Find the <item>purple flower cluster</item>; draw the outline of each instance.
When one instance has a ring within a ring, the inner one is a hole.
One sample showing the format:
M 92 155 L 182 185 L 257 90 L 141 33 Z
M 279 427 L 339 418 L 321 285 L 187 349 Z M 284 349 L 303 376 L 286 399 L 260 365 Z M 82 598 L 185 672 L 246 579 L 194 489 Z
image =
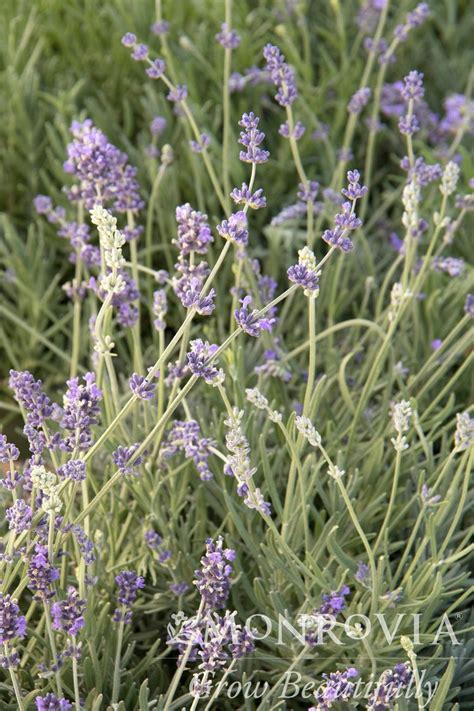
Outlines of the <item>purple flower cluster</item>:
M 58 698 L 54 693 L 50 692 L 44 696 L 40 696 L 36 697 L 35 702 L 37 711 L 68 711 L 72 709 L 72 705 L 69 701 L 64 698 Z
M 359 114 L 367 104 L 370 98 L 371 94 L 371 89 L 367 87 L 364 87 L 355 92 L 349 101 L 347 109 L 349 113 L 354 114 Z
M 165 330 L 166 326 L 165 316 L 168 310 L 168 305 L 166 293 L 165 289 L 161 289 L 153 292 L 153 303 L 152 308 L 155 318 L 153 322 L 154 327 L 158 330 Z
M 67 147 L 68 158 L 64 164 L 64 170 L 76 178 L 77 183 L 67 190 L 68 199 L 72 202 L 83 201 L 87 209 L 92 209 L 100 197 L 101 204 L 106 205 L 113 211 L 121 213 L 130 211 L 135 213 L 142 209 L 144 204 L 139 195 L 139 187 L 136 178 L 137 169 L 128 164 L 128 156 L 110 143 L 106 135 L 99 129 L 94 126 L 91 120 L 88 119 L 81 123 L 74 121 L 70 129 L 74 139 Z
M 280 125 L 279 130 L 279 135 L 285 138 L 292 138 L 297 141 L 301 139 L 304 134 L 306 130 L 305 126 L 299 120 L 291 129 L 290 123 L 287 121 Z
M 30 529 L 32 524 L 32 508 L 22 499 L 17 499 L 10 508 L 6 509 L 5 513 L 5 517 L 8 522 L 9 529 L 15 531 L 15 533 L 19 534 Z
M 324 615 L 336 615 L 342 611 L 347 607 L 346 597 L 350 594 L 350 589 L 348 586 L 344 585 L 337 591 L 322 595 L 322 605 L 317 609 L 317 614 Z
M 263 50 L 263 55 L 266 62 L 266 69 L 269 73 L 273 83 L 277 88 L 276 101 L 282 106 L 290 106 L 296 99 L 298 95 L 296 87 L 295 75 L 293 69 L 285 62 L 285 58 L 278 47 L 268 43 Z
M 418 4 L 415 9 L 407 14 L 404 24 L 397 25 L 394 31 L 394 37 L 400 42 L 406 41 L 411 30 L 422 25 L 430 15 L 430 10 L 428 4 L 424 2 Z
M 117 599 L 119 606 L 115 609 L 113 618 L 115 622 L 122 622 L 126 624 L 130 623 L 132 618 L 132 607 L 136 599 L 139 589 L 144 588 L 145 583 L 144 578 L 133 571 L 126 570 L 115 576 L 115 581 L 118 587 Z
M 443 171 L 441 165 L 438 163 L 428 165 L 423 157 L 416 158 L 413 166 L 410 166 L 409 158 L 405 156 L 400 163 L 401 168 L 407 171 L 409 181 L 415 181 L 422 187 L 426 186 L 431 183 L 441 178 Z
M 175 420 L 160 450 L 160 454 L 164 459 L 168 459 L 179 453 L 184 453 L 185 457 L 193 461 L 202 481 L 208 481 L 213 478 L 213 474 L 209 467 L 208 462 L 211 453 L 209 448 L 215 443 L 211 439 L 202 437 L 201 431 L 198 422 L 194 420 L 183 421 Z
M 319 292 L 319 272 L 317 268 L 315 254 L 308 248 L 306 247 L 299 251 L 299 258 L 298 263 L 289 267 L 287 271 L 288 279 L 293 283 L 303 288 L 306 296 L 317 296 Z
M 48 547 L 38 543 L 35 546 L 35 553 L 31 558 L 28 565 L 28 588 L 34 593 L 34 597 L 39 600 L 45 600 L 54 596 L 55 592 L 53 588 L 53 584 L 59 577 L 59 572 L 51 563 L 48 556 Z
M 312 611 L 310 615 L 304 615 L 303 618 L 305 625 L 305 639 L 307 644 L 311 646 L 315 646 L 321 643 L 322 637 L 325 631 L 330 629 L 332 625 L 332 618 L 336 617 L 339 613 L 346 609 L 347 605 L 345 598 L 350 594 L 350 588 L 344 585 L 340 590 L 322 595 L 322 602 L 320 606 Z
M 350 680 L 358 676 L 359 672 L 356 668 L 351 667 L 342 672 L 338 671 L 322 675 L 325 681 L 315 692 L 316 704 L 308 711 L 327 711 L 332 708 L 334 704 L 349 701 L 353 694 L 355 689 L 355 684 Z
M 84 626 L 85 622 L 83 614 L 86 606 L 86 601 L 81 599 L 78 592 L 73 586 L 69 586 L 67 592 L 67 597 L 63 600 L 54 602 L 51 606 L 51 612 L 53 623 L 53 628 L 64 632 L 72 637 L 76 637 L 82 627 Z
M 474 100 L 462 94 L 454 94 L 447 97 L 444 102 L 445 115 L 440 123 L 440 130 L 445 134 L 450 135 L 455 134 L 465 126 L 468 134 L 474 133 Z
M 138 476 L 140 472 L 139 472 L 138 468 L 145 460 L 145 455 L 133 456 L 140 446 L 140 443 L 135 443 L 128 447 L 120 446 L 113 452 L 112 457 L 115 465 L 122 475 L 127 476 Z
M 384 671 L 377 683 L 375 690 L 368 700 L 367 711 L 389 711 L 393 706 L 394 701 L 400 696 L 400 692 L 409 685 L 412 679 L 413 673 L 408 663 L 401 663 L 394 666 L 393 670 L 388 670 Z
M 86 479 L 86 465 L 84 461 L 79 459 L 75 459 L 67 462 L 63 465 L 58 468 L 58 475 L 65 479 L 69 479 L 73 481 L 78 482 L 82 481 Z
M 33 427 L 41 427 L 44 423 L 46 419 L 50 417 L 53 411 L 53 407 L 51 401 L 43 391 L 41 380 L 35 380 L 30 371 L 20 371 L 10 370 L 9 386 L 13 391 L 15 399 L 22 409 L 26 410 L 26 422 Z
M 413 101 L 418 101 L 422 99 L 424 94 L 423 78 L 424 74 L 412 69 L 404 78 L 404 83 L 401 92 L 403 98 L 406 102 Z
M 219 370 L 212 364 L 211 360 L 218 349 L 217 345 L 202 341 L 202 339 L 196 339 L 190 342 L 190 350 L 187 355 L 187 366 L 193 375 L 203 378 L 206 382 L 211 383 L 219 376 Z
M 263 194 L 263 189 L 257 189 L 253 194 L 245 182 L 241 184 L 241 188 L 234 188 L 230 194 L 231 197 L 235 203 L 244 205 L 244 207 L 256 210 L 266 207 L 267 204 L 266 199 Z
M 129 32 L 122 37 L 122 44 L 126 47 L 132 49 L 131 56 L 133 60 L 140 62 L 146 62 L 150 65 L 146 70 L 147 75 L 153 79 L 158 79 L 162 77 L 166 70 L 166 64 L 164 60 L 159 58 L 152 60 L 149 57 L 149 50 L 148 46 L 142 43 L 138 43 L 136 37 L 133 33 Z M 151 27 L 152 32 L 157 35 L 165 34 L 168 30 L 168 23 L 154 23 Z
M 432 260 L 431 266 L 434 271 L 447 273 L 451 277 L 458 277 L 462 275 L 465 270 L 465 262 L 462 258 L 446 257 L 434 257 Z
M 235 242 L 240 245 L 246 246 L 248 243 L 248 223 L 246 213 L 243 211 L 238 211 L 230 216 L 228 220 L 224 220 L 217 226 L 217 230 L 222 238 Z
M 129 387 L 134 396 L 142 400 L 148 401 L 154 398 L 156 388 L 155 384 L 149 381 L 146 377 L 136 373 L 133 373 L 129 380 Z
M 421 101 L 424 95 L 423 80 L 423 74 L 416 71 L 411 71 L 404 79 L 404 83 L 401 89 L 402 98 L 408 103 L 408 113 L 399 117 L 399 129 L 402 134 L 411 136 L 420 129 L 420 123 L 418 117 L 413 112 L 413 105 L 417 102 Z
M 92 440 L 92 427 L 97 424 L 102 396 L 102 392 L 97 386 L 94 373 L 88 372 L 83 377 L 83 384 L 77 376 L 67 381 L 67 390 L 63 398 L 63 409 L 60 421 L 61 427 L 71 434 L 64 437 L 60 446 L 66 451 L 85 450 L 91 446 Z
M 375 31 L 381 11 L 386 4 L 386 0 L 365 0 L 358 11 L 356 18 L 356 23 L 360 31 L 365 34 L 369 34 Z
M 347 253 L 353 248 L 353 242 L 347 235 L 347 233 L 362 226 L 362 221 L 354 213 L 357 200 L 362 198 L 367 193 L 367 187 L 360 185 L 360 174 L 358 170 L 352 170 L 347 173 L 348 186 L 341 191 L 344 196 L 350 201 L 342 203 L 342 213 L 336 214 L 335 219 L 335 229 L 325 230 L 322 236 L 324 241 L 334 247 L 336 247 Z
M 234 549 L 223 549 L 223 537 L 219 536 L 216 541 L 209 538 L 206 542 L 206 553 L 201 559 L 201 567 L 195 571 L 195 580 L 193 581 L 199 592 L 207 608 L 216 609 L 220 609 L 224 607 L 227 601 L 230 590 L 230 577 L 233 571 L 231 563 L 235 559 L 236 555 Z
M 207 221 L 207 215 L 193 209 L 189 203 L 176 207 L 176 219 L 178 227 L 177 231 L 178 239 L 172 241 L 178 248 L 182 256 L 187 256 L 193 252 L 200 254 L 206 254 L 209 248 L 209 245 L 213 240 L 210 227 Z
M 176 208 L 176 218 L 178 226 L 178 239 L 173 241 L 179 248 L 178 263 L 175 265 L 179 276 L 173 277 L 173 289 L 183 305 L 188 309 L 193 308 L 201 315 L 210 315 L 214 308 L 215 289 L 211 289 L 207 295 L 202 294 L 205 279 L 209 273 L 208 264 L 204 260 L 196 264 L 192 261 L 192 254 L 206 254 L 213 239 L 206 215 L 193 209 L 188 202 Z
M 244 113 L 238 124 L 243 130 L 240 132 L 239 143 L 244 146 L 245 150 L 240 151 L 239 157 L 241 161 L 253 164 L 261 164 L 266 162 L 270 155 L 268 151 L 261 148 L 260 146 L 265 137 L 264 133 L 258 129 L 260 119 L 252 112 L 248 113 Z
M 150 27 L 151 32 L 155 35 L 158 36 L 166 35 L 169 32 L 170 24 L 168 21 L 163 20 L 158 22 L 153 23 Z
M 12 598 L 10 594 L 4 594 L 0 592 L 0 645 L 8 645 L 16 639 L 21 639 L 25 636 L 26 628 L 26 618 L 20 614 L 20 610 L 16 599 Z
M 233 30 L 228 27 L 227 23 L 223 23 L 221 26 L 221 30 L 216 36 L 216 41 L 224 48 L 229 50 L 233 50 L 239 47 L 241 39 L 237 32 Z
M 257 309 L 250 310 L 249 307 L 252 301 L 252 297 L 248 295 L 241 299 L 242 306 L 234 311 L 234 316 L 237 323 L 244 332 L 253 337 L 258 337 L 262 331 L 271 331 L 276 321 L 276 318 L 260 317 Z

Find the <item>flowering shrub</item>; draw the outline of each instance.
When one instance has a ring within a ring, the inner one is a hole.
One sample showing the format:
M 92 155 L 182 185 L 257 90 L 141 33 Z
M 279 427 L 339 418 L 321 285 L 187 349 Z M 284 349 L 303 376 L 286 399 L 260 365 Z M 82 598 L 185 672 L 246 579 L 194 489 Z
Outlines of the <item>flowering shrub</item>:
M 189 62 L 178 62 L 169 34 L 173 32 L 158 2 L 147 45 L 142 27 L 124 27 L 114 46 L 136 74 L 149 124 L 134 146 L 124 135 L 110 135 L 97 107 L 97 121 L 78 113 L 68 131 L 62 166 L 42 180 L 44 191 L 34 197 L 34 228 L 58 275 L 39 302 L 29 298 L 29 313 L 10 308 L 12 298 L 35 293 L 33 262 L 26 280 L 15 251 L 23 242 L 6 220 L 3 316 L 18 329 L 18 339 L 3 335 L 6 365 L 0 443 L 2 519 L 0 618 L 1 708 L 44 709 L 312 708 L 455 708 L 472 708 L 472 689 L 460 690 L 472 658 L 466 638 L 470 543 L 468 523 L 474 432 L 468 393 L 473 310 L 472 271 L 465 260 L 473 181 L 466 147 L 474 131 L 474 104 L 467 93 L 452 93 L 431 104 L 429 80 L 416 67 L 403 71 L 401 57 L 432 20 L 426 2 L 403 12 L 386 1 L 367 0 L 345 16 L 336 2 L 334 22 L 344 53 L 334 61 L 330 37 L 322 69 L 322 94 L 332 105 L 331 125 L 321 120 L 312 77 L 310 6 L 288 3 L 271 13 L 263 2 L 256 13 L 262 29 L 250 33 L 229 0 L 215 34 L 215 53 L 183 36 Z M 220 105 L 210 108 L 190 58 L 219 85 Z M 344 85 L 331 83 L 332 61 L 344 62 Z M 239 54 L 250 37 L 252 63 L 245 67 Z M 304 60 L 290 35 L 301 32 Z M 18 346 L 26 330 L 31 342 L 24 352 Z M 37 347 L 44 349 L 39 364 L 32 355 Z M 268 19 L 279 22 L 274 38 Z

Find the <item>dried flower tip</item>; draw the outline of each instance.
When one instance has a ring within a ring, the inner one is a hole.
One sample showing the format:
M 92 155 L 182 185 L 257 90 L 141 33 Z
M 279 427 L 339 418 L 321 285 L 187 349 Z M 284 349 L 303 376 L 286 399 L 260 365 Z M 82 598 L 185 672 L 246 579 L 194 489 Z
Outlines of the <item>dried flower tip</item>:
M 457 413 L 456 418 L 457 424 L 454 438 L 455 442 L 455 447 L 460 450 L 467 450 L 474 442 L 474 418 L 471 417 L 467 411 L 462 413 Z
M 336 465 L 329 467 L 328 472 L 329 476 L 337 480 L 338 479 L 342 478 L 345 474 L 345 470 L 344 470 L 340 468 Z
M 440 186 L 439 188 L 441 193 L 445 196 L 451 195 L 456 189 L 460 173 L 459 166 L 454 161 L 450 161 L 446 166 L 443 173 Z
M 321 444 L 321 436 L 314 426 L 309 418 L 305 416 L 296 416 L 295 420 L 295 424 L 298 431 L 313 447 L 319 447 Z
M 269 405 L 267 398 L 256 388 L 249 388 L 245 390 L 246 396 L 248 401 L 259 409 L 268 409 Z

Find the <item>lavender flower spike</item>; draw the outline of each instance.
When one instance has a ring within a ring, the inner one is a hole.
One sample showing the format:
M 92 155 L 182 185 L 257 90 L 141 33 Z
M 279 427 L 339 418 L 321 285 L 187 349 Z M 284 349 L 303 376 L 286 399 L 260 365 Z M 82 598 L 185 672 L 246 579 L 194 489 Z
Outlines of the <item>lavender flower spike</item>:
M 278 47 L 268 43 L 263 50 L 263 55 L 266 61 L 266 68 L 270 75 L 272 81 L 278 90 L 275 99 L 282 106 L 290 106 L 296 99 L 298 95 L 296 87 L 295 75 L 293 69 L 285 62 L 285 58 Z
M 187 356 L 187 364 L 193 375 L 204 378 L 205 382 L 212 383 L 219 377 L 220 372 L 210 361 L 218 349 L 217 345 L 202 341 L 201 339 L 196 339 L 190 342 L 190 350 Z
M 238 325 L 249 335 L 257 338 L 263 330 L 270 331 L 277 320 L 273 318 L 258 317 L 258 310 L 254 309 L 250 312 L 249 307 L 252 301 L 252 297 L 248 295 L 241 300 L 242 308 L 234 310 L 234 316 Z
M 150 382 L 143 376 L 139 374 L 133 373 L 129 380 L 129 385 L 132 392 L 137 398 L 144 400 L 150 400 L 154 398 L 155 392 L 155 384 Z
M 302 287 L 306 296 L 317 297 L 319 293 L 319 277 L 320 273 L 317 268 L 315 255 L 310 248 L 305 247 L 298 252 L 299 257 L 298 264 L 291 266 L 287 271 L 288 277 L 290 281 Z
M 348 105 L 347 109 L 349 113 L 354 114 L 359 114 L 362 110 L 367 104 L 370 98 L 371 94 L 371 89 L 367 87 L 364 87 L 355 92 L 351 98 Z
M 72 704 L 64 698 L 58 698 L 54 693 L 50 692 L 44 696 L 40 696 L 36 697 L 35 702 L 37 711 L 68 711 L 72 708 Z
M 258 126 L 260 119 L 252 112 L 243 114 L 239 124 L 244 130 L 240 132 L 239 143 L 243 145 L 246 150 L 240 152 L 239 157 L 241 161 L 254 164 L 261 164 L 267 162 L 270 153 L 259 146 L 264 141 L 265 135 L 263 132 L 258 130 Z
M 144 588 L 145 582 L 143 577 L 138 575 L 134 571 L 126 570 L 115 577 L 115 581 L 118 587 L 118 591 L 117 598 L 119 605 L 115 610 L 113 618 L 115 622 L 123 622 L 126 624 L 130 623 L 132 618 L 132 608 L 137 596 L 138 590 Z
M 230 589 L 230 576 L 233 571 L 231 563 L 235 558 L 235 550 L 223 548 L 223 537 L 219 536 L 215 542 L 210 537 L 206 542 L 206 553 L 201 559 L 201 568 L 195 571 L 195 578 L 194 582 L 207 608 L 214 609 L 219 609 L 224 607 L 227 601 Z
M 228 220 L 224 220 L 217 226 L 217 230 L 221 237 L 242 245 L 247 245 L 248 241 L 247 216 L 244 211 L 238 211 L 230 216 Z

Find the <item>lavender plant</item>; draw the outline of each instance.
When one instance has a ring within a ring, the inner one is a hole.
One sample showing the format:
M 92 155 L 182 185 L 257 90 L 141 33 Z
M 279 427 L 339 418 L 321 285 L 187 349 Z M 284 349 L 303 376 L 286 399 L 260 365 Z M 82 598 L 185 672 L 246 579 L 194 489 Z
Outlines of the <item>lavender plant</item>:
M 49 131 L 52 146 L 63 151 L 63 163 L 42 180 L 43 191 L 34 197 L 34 230 L 64 256 L 49 296 L 31 304 L 31 317 L 0 306 L 7 321 L 45 350 L 41 364 L 10 345 L 2 326 L 6 368 L 0 444 L 2 520 L 0 615 L 1 702 L 4 709 L 278 709 L 471 709 L 474 693 L 468 685 L 472 542 L 470 518 L 474 423 L 468 382 L 472 360 L 473 272 L 467 260 L 473 178 L 468 148 L 474 129 L 470 83 L 441 99 L 431 96 L 428 72 L 402 62 L 436 16 L 424 2 L 405 10 L 385 0 L 367 0 L 349 13 L 333 2 L 328 26 L 339 40 L 340 57 L 328 35 L 320 83 L 313 75 L 312 3 L 257 4 L 250 31 L 243 9 L 225 0 L 222 17 L 212 17 L 214 48 L 189 34 L 175 42 L 180 20 L 158 1 L 147 30 L 122 8 L 113 50 L 133 73 L 146 127 L 135 144 L 119 131 L 109 133 L 97 107 L 79 111 L 66 132 Z M 5 260 L 5 294 L 30 294 L 17 262 Z M 4 253 L 16 241 L 7 227 Z M 206 85 L 217 99 L 210 110 Z

